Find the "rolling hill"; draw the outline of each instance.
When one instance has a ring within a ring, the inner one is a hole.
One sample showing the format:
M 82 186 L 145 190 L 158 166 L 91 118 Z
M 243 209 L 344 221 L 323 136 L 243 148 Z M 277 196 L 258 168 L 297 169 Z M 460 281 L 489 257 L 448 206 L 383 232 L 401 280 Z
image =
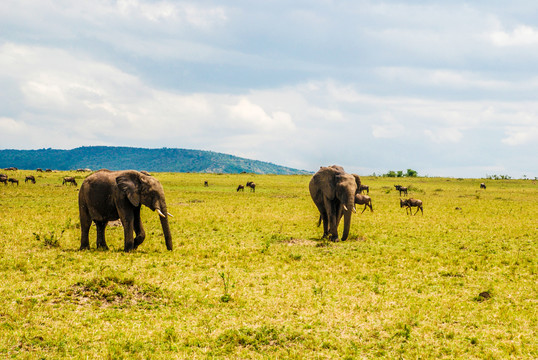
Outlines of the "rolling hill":
M 152 149 L 144 148 L 95 146 L 81 147 L 69 150 L 50 149 L 28 150 L 0 150 L 0 168 L 15 167 L 20 169 L 31 170 L 36 168 L 60 170 L 71 170 L 81 168 L 89 168 L 93 170 L 104 168 L 112 170 L 129 169 L 144 170 L 158 172 L 190 172 L 213 173 L 239 173 L 243 172 L 261 174 L 307 174 L 311 172 L 281 166 L 266 162 L 242 158 L 217 152 L 171 148 Z

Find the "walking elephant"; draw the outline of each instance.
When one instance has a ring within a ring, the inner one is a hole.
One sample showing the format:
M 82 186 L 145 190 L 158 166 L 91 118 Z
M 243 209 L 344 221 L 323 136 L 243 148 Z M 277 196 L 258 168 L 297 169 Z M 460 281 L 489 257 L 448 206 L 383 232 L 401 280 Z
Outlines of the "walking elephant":
M 81 227 L 81 250 L 90 248 L 89 239 L 89 231 L 92 221 L 96 223 L 97 233 L 97 248 L 108 249 L 105 239 L 105 229 L 108 222 L 121 219 L 124 229 L 124 250 L 127 252 L 137 248 L 146 239 L 140 216 L 140 212 L 142 204 L 159 214 L 167 250 L 173 250 L 172 239 L 168 219 L 170 215 L 167 211 L 163 187 L 157 179 L 134 170 L 120 171 L 110 171 L 105 169 L 96 172 L 86 178 L 82 184 L 79 193 L 79 211 Z M 133 240 L 133 232 L 137 235 Z
M 319 171 L 313 176 L 309 184 L 309 191 L 314 202 L 319 211 L 320 215 L 318 226 L 323 222 L 323 237 L 328 237 L 333 241 L 339 241 L 338 230 L 338 225 L 343 215 L 344 219 L 344 228 L 342 236 L 342 241 L 346 240 L 349 234 L 350 225 L 352 212 L 355 212 L 355 196 L 361 183 L 361 181 L 358 175 L 346 173 L 342 167 L 334 165 L 327 167 L 321 167 Z

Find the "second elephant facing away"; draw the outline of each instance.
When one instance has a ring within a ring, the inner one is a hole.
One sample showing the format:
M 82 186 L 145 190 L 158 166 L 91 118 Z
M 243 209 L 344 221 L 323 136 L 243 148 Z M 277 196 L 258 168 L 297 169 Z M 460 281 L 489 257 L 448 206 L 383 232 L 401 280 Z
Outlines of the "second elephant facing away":
M 319 171 L 313 176 L 309 184 L 309 191 L 314 202 L 320 213 L 320 220 L 318 224 L 323 222 L 324 231 L 323 236 L 328 237 L 333 241 L 339 241 L 338 230 L 339 223 L 343 215 L 344 218 L 344 228 L 342 236 L 342 241 L 346 240 L 349 234 L 350 225 L 352 212 L 355 212 L 355 196 L 361 184 L 361 181 L 358 175 L 346 173 L 342 167 L 335 165 L 327 167 L 321 167 Z
M 97 248 L 103 248 L 108 249 L 105 239 L 105 229 L 108 222 L 121 219 L 124 229 L 124 250 L 127 252 L 137 248 L 146 239 L 140 216 L 140 210 L 142 204 L 159 214 L 167 250 L 173 250 L 172 238 L 168 221 L 168 216 L 163 187 L 157 179 L 134 170 L 120 171 L 99 170 L 85 179 L 81 186 L 79 193 L 79 211 L 81 227 L 81 250 L 90 248 L 89 239 L 89 230 L 92 222 L 95 222 L 97 230 Z M 133 232 L 137 235 L 133 239 Z

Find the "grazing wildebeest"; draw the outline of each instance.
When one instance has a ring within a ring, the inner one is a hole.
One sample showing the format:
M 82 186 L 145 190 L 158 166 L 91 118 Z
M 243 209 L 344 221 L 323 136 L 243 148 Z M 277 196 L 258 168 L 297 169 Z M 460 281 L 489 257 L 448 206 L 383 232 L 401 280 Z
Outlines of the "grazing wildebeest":
M 39 172 L 43 172 L 43 169 L 41 168 L 37 168 L 36 171 Z
M 403 191 L 404 195 L 407 195 L 408 193 L 408 188 L 406 187 L 404 187 L 400 185 L 394 185 L 394 186 L 398 191 L 399 189 L 400 197 L 402 194 Z
M 9 178 L 7 181 L 11 182 L 12 185 L 16 183 L 18 187 L 19 183 L 19 180 L 18 180 L 14 178 Z
M 72 185 L 77 186 L 77 183 L 74 177 L 64 177 L 62 185 L 65 185 L 67 183 L 71 183 Z
M 240 191 L 244 191 L 244 186 L 242 185 L 238 185 L 236 192 L 237 190 L 237 192 Z
M 423 204 L 421 200 L 417 199 L 410 198 L 408 199 L 403 199 L 405 200 L 400 199 L 400 207 L 406 207 L 406 214 L 412 213 L 412 207 L 417 207 L 417 210 L 414 215 L 420 210 L 423 216 Z
M 481 189 L 486 189 L 486 187 L 485 183 L 481 183 L 480 186 Z
M 30 181 L 34 184 L 36 183 L 35 177 L 32 175 L 28 175 L 30 176 L 26 176 L 25 181 L 26 184 L 29 180 Z
M 6 186 L 7 184 L 8 176 L 4 174 L 0 174 L 0 182 L 3 182 Z
M 256 186 L 254 182 L 248 181 L 246 184 L 247 187 L 250 187 L 252 192 L 256 191 L 255 190 L 255 186 Z
M 204 187 L 208 187 L 209 185 L 208 181 L 204 181 Z
M 371 198 L 367 195 L 360 194 L 356 194 L 355 197 L 355 204 L 364 205 L 365 205 L 363 211 L 360 213 L 362 214 L 368 206 L 370 209 L 372 213 L 373 211 Z
M 358 190 L 359 193 L 363 193 L 361 192 L 366 191 L 367 194 L 369 194 L 369 187 L 370 186 L 366 185 L 361 184 Z

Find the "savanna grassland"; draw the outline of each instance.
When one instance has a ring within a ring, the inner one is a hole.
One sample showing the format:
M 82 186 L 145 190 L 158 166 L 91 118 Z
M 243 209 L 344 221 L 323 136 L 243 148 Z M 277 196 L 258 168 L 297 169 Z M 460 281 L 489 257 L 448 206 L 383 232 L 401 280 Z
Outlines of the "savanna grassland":
M 175 251 L 167 252 L 157 214 L 144 207 L 142 213 L 147 239 L 135 253 L 123 253 L 123 230 L 120 226 L 106 228 L 109 251 L 95 251 L 95 227 L 90 231 L 91 251 L 81 251 L 76 187 L 61 184 L 63 176 L 76 176 L 80 186 L 84 175 L 76 172 L 42 173 L 19 171 L 8 173 L 21 181 L 20 186 L 0 185 L 0 358 L 35 359 L 122 359 L 289 358 L 293 359 L 430 358 L 449 359 L 538 359 L 538 185 L 528 180 L 487 180 L 487 190 L 480 190 L 478 179 L 410 178 L 401 179 L 362 177 L 363 183 L 370 186 L 374 210 L 353 215 L 349 240 L 335 244 L 321 239 L 322 229 L 317 227 L 318 214 L 308 192 L 309 176 L 231 175 L 156 173 L 165 190 Z M 392 185 L 399 183 L 410 186 L 410 196 L 424 200 L 424 215 L 409 216 L 399 206 L 399 195 Z M 257 184 L 256 191 L 235 192 L 236 186 L 251 180 Z M 36 174 L 37 184 L 24 184 L 24 176 Z

